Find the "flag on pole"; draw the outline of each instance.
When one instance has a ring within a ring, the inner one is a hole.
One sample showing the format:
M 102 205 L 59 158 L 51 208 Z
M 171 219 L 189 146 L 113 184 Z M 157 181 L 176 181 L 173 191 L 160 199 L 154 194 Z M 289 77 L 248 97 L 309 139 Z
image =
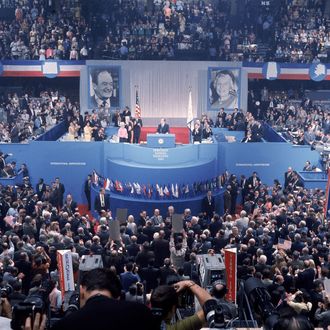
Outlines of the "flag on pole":
M 167 186 L 166 184 L 165 186 L 163 192 L 165 196 L 169 197 L 170 195 L 170 191 Z
M 134 188 L 137 195 L 141 195 L 141 185 L 140 187 L 139 183 L 133 183 Z
M 138 92 L 138 90 L 136 90 L 136 96 L 135 111 L 135 118 L 140 119 L 141 119 L 141 109 L 139 101 Z
M 192 98 L 192 94 L 191 87 L 189 87 L 188 105 L 187 114 L 187 125 L 190 129 L 191 131 L 193 128 L 193 119 L 194 119 L 193 115 Z
M 110 181 L 108 178 L 104 180 L 104 185 L 103 186 L 105 190 L 110 190 Z
M 94 185 L 98 186 L 99 177 L 95 170 L 92 172 L 92 180 L 91 180 Z
M 171 192 L 173 197 L 177 197 L 175 195 L 175 186 L 172 182 L 171 187 Z
M 171 188 L 172 192 L 172 196 L 176 198 L 179 198 L 179 190 L 177 182 L 174 186 L 173 182 Z
M 148 198 L 151 199 L 152 197 L 153 192 L 152 185 L 149 184 L 148 189 Z
M 117 180 L 115 182 L 115 190 L 122 193 L 124 190 L 121 182 Z

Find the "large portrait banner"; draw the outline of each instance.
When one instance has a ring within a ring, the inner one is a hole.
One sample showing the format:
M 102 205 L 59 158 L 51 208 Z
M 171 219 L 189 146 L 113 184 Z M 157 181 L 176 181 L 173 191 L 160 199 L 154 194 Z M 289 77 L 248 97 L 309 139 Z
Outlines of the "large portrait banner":
M 105 65 L 89 65 L 87 70 L 88 76 L 88 108 L 91 109 L 103 108 L 104 109 L 116 109 L 121 107 L 121 66 Z
M 208 70 L 208 110 L 212 110 L 219 111 L 220 108 L 225 108 L 225 110 L 232 110 L 235 108 L 240 108 L 240 96 L 241 74 L 241 68 L 214 67 L 210 67 Z

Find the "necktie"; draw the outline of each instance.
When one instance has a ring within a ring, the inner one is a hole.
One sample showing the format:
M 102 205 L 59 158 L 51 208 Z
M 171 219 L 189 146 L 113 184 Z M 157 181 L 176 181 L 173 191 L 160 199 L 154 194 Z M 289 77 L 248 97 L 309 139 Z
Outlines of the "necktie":
M 104 197 L 101 193 L 100 197 L 101 201 L 101 207 L 104 207 Z

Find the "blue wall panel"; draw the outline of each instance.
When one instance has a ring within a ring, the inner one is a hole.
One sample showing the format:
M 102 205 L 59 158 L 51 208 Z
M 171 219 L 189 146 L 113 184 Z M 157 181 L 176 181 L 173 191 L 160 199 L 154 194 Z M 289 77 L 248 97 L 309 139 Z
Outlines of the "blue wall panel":
M 267 184 L 272 184 L 274 179 L 279 179 L 283 184 L 284 180 L 284 174 L 287 170 L 288 166 L 292 166 L 294 170 L 301 171 L 307 159 L 313 164 L 318 164 L 319 158 L 318 152 L 312 151 L 306 146 L 293 146 L 287 143 L 249 143 L 245 144 L 237 143 L 224 143 L 220 145 L 220 149 L 224 149 L 226 168 L 231 172 L 237 174 L 235 175 L 244 174 L 249 177 L 253 171 L 257 172 L 263 182 Z
M 0 150 L 6 153 L 13 153 L 13 156 L 7 159 L 7 161 L 16 160 L 17 164 L 26 163 L 30 171 L 32 185 L 35 186 L 39 178 L 43 177 L 46 183 L 53 181 L 56 176 L 60 177 L 66 188 L 66 193 L 72 193 L 76 201 L 80 203 L 86 203 L 83 187 L 85 178 L 94 168 L 99 170 L 101 166 L 101 158 L 100 156 L 103 143 L 66 142 L 56 142 L 33 142 L 29 144 L 19 144 L 1 145 Z

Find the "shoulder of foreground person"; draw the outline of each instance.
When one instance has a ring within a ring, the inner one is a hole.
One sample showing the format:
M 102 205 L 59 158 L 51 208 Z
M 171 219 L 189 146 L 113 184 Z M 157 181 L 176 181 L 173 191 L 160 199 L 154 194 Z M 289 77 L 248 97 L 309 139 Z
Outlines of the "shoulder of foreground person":
M 200 329 L 203 327 L 203 323 L 200 319 L 197 314 L 194 315 L 179 321 L 174 324 L 170 325 L 166 325 L 166 330 L 195 330 Z
M 100 330 L 108 328 L 116 324 L 121 330 L 128 329 L 127 327 L 134 325 L 134 329 L 141 329 L 145 330 L 158 329 L 154 325 L 154 319 L 149 308 L 140 303 L 124 301 L 117 301 L 113 299 L 105 299 L 101 298 L 86 304 L 82 309 L 67 316 L 56 323 L 51 329 L 54 330 L 70 330 L 78 327 L 80 329 L 92 329 L 96 327 Z

